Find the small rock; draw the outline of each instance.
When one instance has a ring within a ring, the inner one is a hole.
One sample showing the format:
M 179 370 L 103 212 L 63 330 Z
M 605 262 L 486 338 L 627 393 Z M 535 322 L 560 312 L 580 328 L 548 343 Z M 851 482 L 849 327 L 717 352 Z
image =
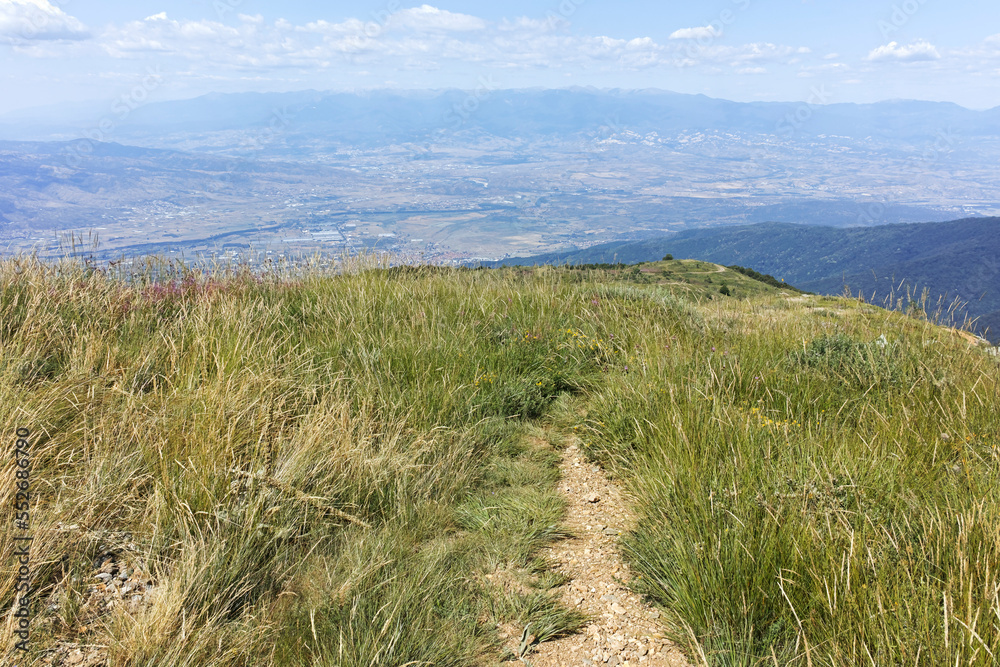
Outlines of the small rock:
M 99 573 L 95 576 L 105 584 L 111 580 L 112 576 L 111 574 L 104 572 Z
M 84 657 L 82 651 L 77 649 L 66 657 L 64 664 L 69 665 L 78 665 L 84 661 Z
M 600 496 L 596 493 L 591 493 L 586 496 L 586 501 L 590 503 L 596 503 L 600 501 Z
M 618 667 L 621 662 L 619 656 L 615 655 L 610 657 L 607 664 L 611 667 Z
M 621 615 L 625 615 L 626 611 L 621 605 L 617 603 L 613 603 L 611 606 L 611 610 L 616 614 Z
M 584 657 L 582 660 L 582 664 L 586 667 L 594 667 L 595 664 L 594 661 L 588 658 Z
M 946 442 L 951 440 L 951 436 L 947 433 L 942 433 L 941 432 L 940 437 L 941 440 Z
M 119 573 L 118 578 L 123 581 L 127 581 L 129 577 L 129 573 L 127 569 L 121 569 L 123 570 Z

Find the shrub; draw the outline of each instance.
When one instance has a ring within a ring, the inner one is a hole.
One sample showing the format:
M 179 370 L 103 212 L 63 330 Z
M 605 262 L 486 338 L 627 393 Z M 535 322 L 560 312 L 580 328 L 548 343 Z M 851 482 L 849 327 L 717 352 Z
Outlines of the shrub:
M 889 341 L 883 336 L 871 342 L 858 341 L 844 334 L 835 334 L 817 338 L 811 341 L 805 350 L 793 356 L 798 365 L 815 369 L 852 387 L 865 389 L 873 386 L 883 388 L 904 383 L 908 378 L 900 345 Z

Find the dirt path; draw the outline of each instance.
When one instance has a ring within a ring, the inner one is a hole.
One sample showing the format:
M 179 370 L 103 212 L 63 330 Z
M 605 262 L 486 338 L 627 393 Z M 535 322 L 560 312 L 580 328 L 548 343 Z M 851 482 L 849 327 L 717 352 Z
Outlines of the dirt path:
M 559 488 L 568 500 L 567 528 L 576 536 L 553 544 L 545 553 L 571 580 L 561 588 L 564 602 L 586 614 L 592 620 L 581 633 L 538 645 L 524 660 L 532 667 L 559 667 L 563 666 L 608 667 L 642 665 L 650 667 L 687 667 L 689 663 L 675 646 L 663 637 L 657 611 L 645 604 L 622 584 L 632 578 L 628 567 L 619 557 L 616 546 L 619 535 L 629 529 L 634 518 L 626 506 L 618 489 L 597 466 L 587 463 L 575 442 L 565 450 L 560 467 L 563 475 Z

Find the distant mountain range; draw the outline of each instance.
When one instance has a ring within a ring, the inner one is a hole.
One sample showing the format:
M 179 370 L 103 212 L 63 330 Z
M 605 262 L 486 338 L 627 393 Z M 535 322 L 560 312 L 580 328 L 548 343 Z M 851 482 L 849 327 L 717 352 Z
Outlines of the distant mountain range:
M 508 139 L 610 135 L 624 131 L 665 135 L 715 131 L 779 137 L 833 137 L 937 145 L 938 153 L 955 148 L 949 144 L 973 137 L 1000 136 L 1000 107 L 980 112 L 949 103 L 898 100 L 869 104 L 811 104 L 800 102 L 743 103 L 659 90 L 536 89 L 522 90 L 492 90 L 485 85 L 476 90 L 382 91 L 355 93 L 318 92 L 211 94 L 192 99 L 151 103 L 130 109 L 121 105 L 83 105 L 78 112 L 66 107 L 24 111 L 0 115 L 0 139 L 69 139 L 101 133 L 101 140 L 159 142 L 182 135 L 268 129 L 283 136 L 285 147 L 309 151 L 308 138 L 364 146 L 440 139 L 456 135 L 484 135 Z
M 152 102 L 129 109 L 116 102 L 22 111 L 0 116 L 0 139 L 72 142 L 66 151 L 78 162 L 100 141 L 255 160 L 302 162 L 393 171 L 419 189 L 431 170 L 442 174 L 457 163 L 495 188 L 506 186 L 511 194 L 601 194 L 624 197 L 644 208 L 680 203 L 678 215 L 667 215 L 660 228 L 673 231 L 686 224 L 717 224 L 691 214 L 684 198 L 705 203 L 705 210 L 721 224 L 733 223 L 732 204 L 736 204 L 743 222 L 774 220 L 840 225 L 947 220 L 967 215 L 1000 215 L 1000 178 L 993 167 L 1000 159 L 1000 108 L 978 111 L 947 103 L 897 100 L 872 104 L 744 103 L 658 90 L 536 89 L 495 91 L 485 84 L 472 91 L 455 90 L 212 94 L 186 100 Z M 621 205 L 618 220 L 598 228 L 648 228 L 644 215 Z M 808 216 L 792 216 L 793 207 L 808 211 Z M 768 207 L 780 214 L 767 217 Z
M 506 265 L 610 263 L 634 263 L 658 260 L 669 253 L 678 258 L 695 258 L 725 265 L 738 265 L 776 276 L 801 289 L 824 294 L 841 294 L 847 289 L 879 304 L 891 294 L 903 296 L 928 290 L 931 304 L 950 304 L 956 297 L 965 303 L 965 313 L 977 319 L 977 328 L 995 342 L 1000 341 L 1000 218 L 976 218 L 939 223 L 907 224 L 844 228 L 782 223 L 768 223 L 730 227 L 690 230 L 643 241 L 603 244 L 576 251 L 505 260 Z

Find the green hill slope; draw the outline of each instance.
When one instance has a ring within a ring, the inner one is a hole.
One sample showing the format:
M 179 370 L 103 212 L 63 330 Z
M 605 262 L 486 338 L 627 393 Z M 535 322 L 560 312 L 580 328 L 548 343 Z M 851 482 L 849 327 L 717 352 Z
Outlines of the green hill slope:
M 0 603 L 14 625 L 22 603 L 31 628 L 25 656 L 10 632 L 1 646 L 3 664 L 80 664 L 237 667 L 427 665 L 470 666 L 531 657 L 532 645 L 582 630 L 586 622 L 542 548 L 567 534 L 556 449 L 575 444 L 628 488 L 639 522 L 617 545 L 635 573 L 628 584 L 659 607 L 663 633 L 683 647 L 693 665 L 961 664 L 986 667 L 1000 649 L 1000 501 L 1000 368 L 997 355 L 968 334 L 852 299 L 798 294 L 701 261 L 661 261 L 638 267 L 463 269 L 350 265 L 335 273 L 300 267 L 255 275 L 241 268 L 209 275 L 161 264 L 140 275 L 112 275 L 85 265 L 0 261 L 0 421 L 12 454 L 0 477 Z M 31 538 L 29 562 L 22 571 L 16 538 Z
M 524 258 L 523 263 L 633 262 L 652 261 L 669 252 L 678 257 L 693 257 L 725 265 L 742 265 L 781 278 L 805 290 L 828 294 L 841 294 L 846 286 L 855 294 L 861 293 L 874 302 L 928 289 L 932 308 L 940 301 L 948 305 L 955 297 L 966 303 L 967 314 L 980 319 L 978 329 L 996 340 L 1000 339 L 1000 218 L 977 218 L 943 223 L 906 224 L 859 228 L 837 228 L 775 223 L 688 231 L 653 240 L 603 245 L 573 253 Z
M 744 298 L 778 293 L 797 294 L 802 291 L 775 278 L 741 267 L 727 267 L 703 261 L 670 259 L 631 265 L 602 263 L 569 265 L 560 268 L 564 275 L 578 282 L 613 283 L 656 286 L 676 295 L 695 302 L 725 297 Z

